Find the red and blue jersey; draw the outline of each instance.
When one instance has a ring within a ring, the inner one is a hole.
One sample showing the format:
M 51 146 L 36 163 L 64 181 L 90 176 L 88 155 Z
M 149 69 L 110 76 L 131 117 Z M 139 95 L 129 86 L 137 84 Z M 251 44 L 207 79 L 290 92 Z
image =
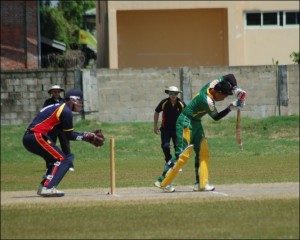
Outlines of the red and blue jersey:
M 47 106 L 40 110 L 40 111 L 29 126 L 28 127 L 29 130 L 36 133 L 49 134 L 47 133 L 54 129 L 64 131 L 67 135 L 68 139 L 72 140 L 76 140 L 77 136 L 82 135 L 73 131 L 73 115 L 71 110 L 67 104 L 63 102 L 60 103 L 54 104 Z

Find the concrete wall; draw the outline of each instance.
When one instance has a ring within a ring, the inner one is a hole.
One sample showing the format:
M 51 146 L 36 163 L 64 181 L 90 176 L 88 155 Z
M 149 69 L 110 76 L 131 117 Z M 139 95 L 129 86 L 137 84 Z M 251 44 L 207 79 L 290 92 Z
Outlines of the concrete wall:
M 85 110 L 88 111 L 90 110 L 94 112 L 90 114 L 86 113 L 86 119 L 95 119 L 101 121 L 124 122 L 139 121 L 152 121 L 154 109 L 161 99 L 168 96 L 163 92 L 165 87 L 172 85 L 180 86 L 179 68 L 172 68 L 160 69 L 156 68 L 138 69 L 126 68 L 128 69 L 113 70 L 99 69 L 90 79 L 92 83 L 90 89 L 84 89 L 84 93 L 85 95 L 93 89 L 98 89 L 96 97 L 90 95 L 91 98 L 85 102 Z M 89 107 L 92 104 L 93 108 Z
M 253 118 L 261 118 L 271 116 L 299 114 L 299 65 L 291 65 L 285 66 L 286 73 L 280 81 L 277 78 L 277 65 L 271 66 L 230 67 L 210 67 L 158 68 L 136 69 L 131 68 L 115 70 L 99 69 L 91 74 L 87 71 L 82 75 L 90 77 L 87 82 L 83 76 L 85 96 L 89 95 L 85 103 L 85 118 L 104 122 L 109 121 L 115 122 L 130 121 L 153 121 L 153 116 L 154 110 L 160 100 L 168 96 L 164 93 L 164 89 L 169 86 L 174 85 L 183 90 L 183 100 L 187 103 L 201 88 L 206 83 L 220 76 L 230 73 L 235 74 L 239 86 L 248 92 L 246 104 L 243 110 L 243 115 Z M 287 99 L 287 107 L 282 103 L 278 106 L 279 93 L 278 82 L 282 82 L 286 86 L 280 91 L 281 99 Z M 229 96 L 225 101 L 216 103 L 219 111 L 225 108 L 234 98 Z M 235 116 L 234 111 L 228 116 Z M 94 94 L 87 94 L 93 91 Z
M 168 97 L 163 91 L 169 86 L 174 85 L 183 90 L 183 99 L 186 103 L 208 82 L 220 76 L 232 73 L 236 76 L 239 86 L 248 92 L 246 104 L 242 112 L 243 116 L 248 116 L 252 118 L 262 118 L 270 116 L 299 114 L 299 65 L 286 65 L 280 66 L 269 65 L 265 66 L 227 67 L 194 67 L 172 68 L 149 68 L 135 69 L 131 68 L 121 69 L 98 69 L 94 71 L 65 70 L 21 71 L 16 72 L 10 71 L 1 72 L 1 125 L 30 123 L 36 114 L 41 108 L 45 99 L 49 97 L 47 91 L 53 84 L 59 84 L 67 90 L 74 87 L 82 88 L 85 96 L 84 106 L 85 114 L 75 114 L 75 120 L 83 118 L 103 122 L 124 122 L 153 121 L 154 110 L 161 99 Z M 226 107 L 235 98 L 229 97 L 222 102 L 216 103 L 219 111 Z M 234 111 L 228 116 L 237 116 Z
M 80 71 L 48 70 L 25 70 L 21 71 L 1 71 L 1 125 L 20 124 L 29 124 L 43 105 L 45 100 L 49 97 L 48 91 L 51 86 L 58 84 L 66 90 L 73 88 L 75 86 L 81 87 L 81 75 Z
M 287 68 L 287 87 L 288 101 L 288 105 L 286 108 L 286 113 L 287 115 L 298 114 L 299 116 L 299 65 L 288 65 Z

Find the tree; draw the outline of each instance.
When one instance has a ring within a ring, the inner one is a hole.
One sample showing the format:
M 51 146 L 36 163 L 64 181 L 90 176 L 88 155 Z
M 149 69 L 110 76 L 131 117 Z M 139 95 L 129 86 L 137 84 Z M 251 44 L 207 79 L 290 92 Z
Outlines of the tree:
M 292 60 L 296 65 L 296 63 L 300 64 L 300 61 L 299 52 L 293 52 L 290 54 L 290 58 L 292 58 Z
M 53 1 L 49 0 L 41 0 L 40 3 L 41 35 L 48 38 L 57 40 L 62 42 L 66 44 L 67 50 L 64 55 L 60 55 L 54 54 L 52 62 L 55 65 L 68 67 L 76 65 L 81 67 L 82 64 L 87 65 L 90 59 L 96 59 L 96 56 L 89 54 L 89 49 L 86 49 L 86 47 L 78 44 L 79 29 L 84 27 L 84 15 L 85 11 L 95 7 L 95 1 L 82 0 L 72 1 L 64 1 L 60 0 L 56 2 L 58 4 L 52 5 Z M 84 60 L 81 60 L 83 56 Z
M 64 17 L 71 25 L 75 25 L 80 28 L 83 28 L 83 25 L 84 21 L 83 16 L 86 11 L 90 9 L 95 8 L 95 1 L 80 0 L 74 1 L 70 1 L 60 0 L 57 6 L 60 11 L 62 11 Z
M 50 39 L 54 39 L 65 43 L 68 50 L 70 46 L 74 40 L 70 37 L 72 34 L 73 29 L 72 28 L 65 19 L 61 11 L 60 11 L 56 8 L 52 8 L 45 6 L 46 7 L 42 6 L 40 11 L 41 27 L 41 32 L 42 36 L 44 36 Z
M 95 2 L 86 0 L 68 1 L 59 1 L 56 7 L 51 7 L 50 0 L 42 0 L 41 3 L 40 13 L 41 23 L 41 34 L 46 37 L 60 41 L 65 43 L 68 49 L 72 49 L 77 48 L 78 35 L 78 31 L 83 25 L 83 16 L 85 11 L 95 7 Z
M 51 0 L 42 0 L 39 2 L 41 7 L 50 7 L 51 5 Z

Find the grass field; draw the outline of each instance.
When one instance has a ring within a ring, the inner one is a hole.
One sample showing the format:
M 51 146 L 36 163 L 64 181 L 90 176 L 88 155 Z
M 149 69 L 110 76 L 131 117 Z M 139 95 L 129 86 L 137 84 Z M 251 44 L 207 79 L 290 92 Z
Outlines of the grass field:
M 255 200 L 239 199 L 232 201 L 193 199 L 185 199 L 157 201 L 148 200 L 144 201 L 103 202 L 74 205 L 70 204 L 42 204 L 6 205 L 1 207 L 1 239 L 108 239 L 210 239 L 232 238 L 239 239 L 299 239 L 299 198 L 285 199 L 259 199 Z M 210 171 L 210 182 L 218 188 L 218 184 L 253 183 L 299 182 L 299 116 L 275 117 L 263 119 L 242 118 L 244 151 L 240 151 L 235 139 L 235 119 L 229 118 L 216 122 L 206 119 L 203 123 L 211 154 Z M 161 174 L 164 162 L 159 137 L 153 133 L 153 123 L 96 123 L 89 121 L 81 121 L 75 124 L 75 131 L 102 129 L 107 139 L 106 143 L 100 150 L 87 143 L 72 142 L 71 147 L 75 157 L 75 172 L 68 172 L 58 189 L 103 188 L 110 186 L 109 138 L 114 137 L 116 144 L 115 154 L 116 160 L 116 187 L 152 187 L 156 178 Z M 1 126 L 1 191 L 35 191 L 45 170 L 45 164 L 41 158 L 26 151 L 22 145 L 22 138 L 26 125 L 20 126 Z M 194 185 L 193 154 L 181 173 L 174 181 L 174 185 Z

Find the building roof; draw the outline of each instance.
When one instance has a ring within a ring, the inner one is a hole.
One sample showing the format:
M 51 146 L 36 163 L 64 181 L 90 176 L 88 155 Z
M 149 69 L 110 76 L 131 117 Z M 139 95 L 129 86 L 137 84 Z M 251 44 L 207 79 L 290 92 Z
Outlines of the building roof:
M 62 42 L 52 39 L 51 39 L 41 36 L 41 42 L 54 48 L 64 51 L 66 51 L 66 44 Z
M 96 8 L 92 8 L 92 9 L 87 10 L 84 15 L 89 16 L 96 16 Z

